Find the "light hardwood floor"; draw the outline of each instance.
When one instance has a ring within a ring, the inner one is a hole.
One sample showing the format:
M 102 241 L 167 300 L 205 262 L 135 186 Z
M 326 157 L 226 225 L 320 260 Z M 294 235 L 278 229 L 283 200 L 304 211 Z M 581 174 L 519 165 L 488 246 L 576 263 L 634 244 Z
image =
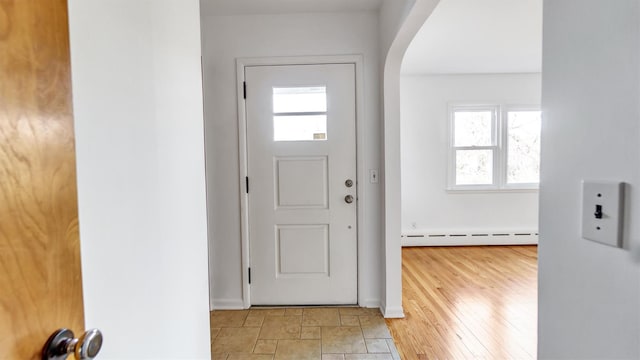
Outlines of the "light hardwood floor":
M 387 319 L 387 323 L 402 359 L 535 359 L 537 342 L 537 246 L 493 246 L 489 247 L 425 247 L 403 248 L 403 305 L 405 313 L 405 319 Z

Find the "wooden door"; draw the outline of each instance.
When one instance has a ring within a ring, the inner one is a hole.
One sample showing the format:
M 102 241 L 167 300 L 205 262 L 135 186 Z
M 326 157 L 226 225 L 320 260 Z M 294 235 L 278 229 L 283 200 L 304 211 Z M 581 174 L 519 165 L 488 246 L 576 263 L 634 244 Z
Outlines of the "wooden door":
M 249 192 L 248 197 L 251 270 L 251 303 L 262 305 L 341 304 L 357 304 L 356 129 L 355 64 L 325 64 L 320 65 L 254 66 L 245 67 L 248 155 Z
M 42 347 L 51 333 L 61 327 L 71 328 L 76 334 L 82 333 L 84 326 L 79 244 L 74 139 L 71 89 L 67 0 L 0 0 L 0 359 L 38 359 Z

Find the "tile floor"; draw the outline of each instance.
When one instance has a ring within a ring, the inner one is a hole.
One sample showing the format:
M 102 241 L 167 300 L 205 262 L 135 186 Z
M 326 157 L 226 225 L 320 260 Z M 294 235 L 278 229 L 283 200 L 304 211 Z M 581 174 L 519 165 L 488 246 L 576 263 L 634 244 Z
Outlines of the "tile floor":
M 384 320 L 378 309 L 372 309 L 353 307 L 310 307 L 306 308 L 263 308 L 233 311 L 212 311 L 211 316 L 212 352 L 214 360 L 354 360 L 399 360 L 399 356 Z

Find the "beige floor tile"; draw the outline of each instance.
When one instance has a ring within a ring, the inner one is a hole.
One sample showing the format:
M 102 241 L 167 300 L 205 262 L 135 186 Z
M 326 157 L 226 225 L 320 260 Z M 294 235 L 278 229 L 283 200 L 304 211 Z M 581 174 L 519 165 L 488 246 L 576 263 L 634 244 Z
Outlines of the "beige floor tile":
M 358 316 L 350 315 L 341 315 L 340 317 L 342 326 L 360 326 L 360 324 Z
M 212 360 L 219 360 L 315 360 L 401 360 L 392 339 L 384 319 L 377 309 L 350 307 L 341 308 L 337 307 L 311 308 L 299 307 L 295 308 L 263 308 L 235 311 L 211 311 Z
M 370 316 L 381 315 L 380 310 L 377 308 L 373 308 L 353 307 L 343 307 L 345 308 L 340 308 L 340 315 L 345 316 L 345 315 L 360 316 Z
M 303 308 L 287 308 L 285 311 L 285 316 L 302 316 L 303 314 Z
M 279 340 L 274 360 L 321 360 L 321 345 L 320 340 Z
M 322 354 L 322 360 L 344 360 L 344 354 Z
M 387 339 L 365 339 L 365 343 L 367 348 L 368 353 L 390 353 L 390 350 L 387 344 Z
M 243 324 L 249 312 L 248 310 L 222 310 L 211 312 L 211 328 L 232 327 L 241 327 Z
M 250 315 L 275 316 L 284 316 L 286 310 L 285 308 L 265 309 L 260 308 L 258 309 L 250 309 L 249 312 Z
M 256 343 L 260 328 L 222 328 L 212 345 L 212 353 L 251 353 Z
M 309 308 L 303 310 L 303 315 L 302 326 L 340 326 L 339 309 L 337 308 Z
M 394 339 L 386 339 L 388 347 L 389 347 L 392 357 L 395 360 L 401 360 L 401 358 L 393 340 Z
M 264 319 L 264 316 L 250 313 L 249 314 L 246 318 L 244 324 L 245 327 L 261 327 L 263 323 Z
M 296 325 L 289 325 L 291 326 L 279 327 L 264 327 L 260 330 L 260 334 L 259 339 L 285 340 L 291 340 L 300 339 L 300 326 Z
M 251 354 L 240 353 L 236 354 L 229 354 L 229 356 L 226 360 L 273 360 L 274 355 L 270 354 Z
M 321 339 L 321 332 L 320 327 L 317 327 L 314 326 L 310 327 L 302 327 L 301 334 L 301 339 Z
M 260 331 L 259 339 L 263 339 L 283 340 L 288 339 L 290 340 L 295 339 L 300 339 L 301 326 L 287 326 L 285 327 L 272 327 L 274 328 L 267 327 L 263 327 Z
M 284 339 L 300 339 L 301 329 L 300 324 L 302 320 L 302 316 L 266 316 L 259 334 L 259 339 L 271 339 L 275 340 Z
M 345 360 L 393 360 L 393 359 L 390 354 L 345 354 Z
M 294 325 L 301 326 L 302 316 L 266 316 L 263 323 L 262 327 L 269 327 L 287 325 Z
M 365 338 L 392 338 L 389 332 L 386 324 L 384 320 L 381 316 L 360 316 L 359 318 L 363 334 Z
M 360 327 L 322 327 L 321 335 L 322 337 L 322 353 L 366 353 L 367 351 L 363 336 Z
M 258 354 L 274 354 L 276 350 L 277 344 L 277 340 L 257 340 L 253 353 Z

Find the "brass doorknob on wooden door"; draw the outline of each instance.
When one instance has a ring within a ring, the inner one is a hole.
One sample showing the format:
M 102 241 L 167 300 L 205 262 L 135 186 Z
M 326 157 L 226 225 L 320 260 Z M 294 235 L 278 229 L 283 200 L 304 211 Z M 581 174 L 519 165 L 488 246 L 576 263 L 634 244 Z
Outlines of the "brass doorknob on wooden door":
M 353 196 L 352 195 L 348 195 L 344 197 L 346 204 L 351 204 L 354 200 Z
M 75 338 L 74 333 L 68 329 L 59 329 L 50 336 L 42 351 L 42 360 L 63 360 L 67 359 L 69 355 L 73 353 L 76 360 L 87 360 L 94 359 L 98 354 L 101 348 L 103 340 L 102 333 L 97 329 L 92 329 L 87 331 L 80 338 Z

